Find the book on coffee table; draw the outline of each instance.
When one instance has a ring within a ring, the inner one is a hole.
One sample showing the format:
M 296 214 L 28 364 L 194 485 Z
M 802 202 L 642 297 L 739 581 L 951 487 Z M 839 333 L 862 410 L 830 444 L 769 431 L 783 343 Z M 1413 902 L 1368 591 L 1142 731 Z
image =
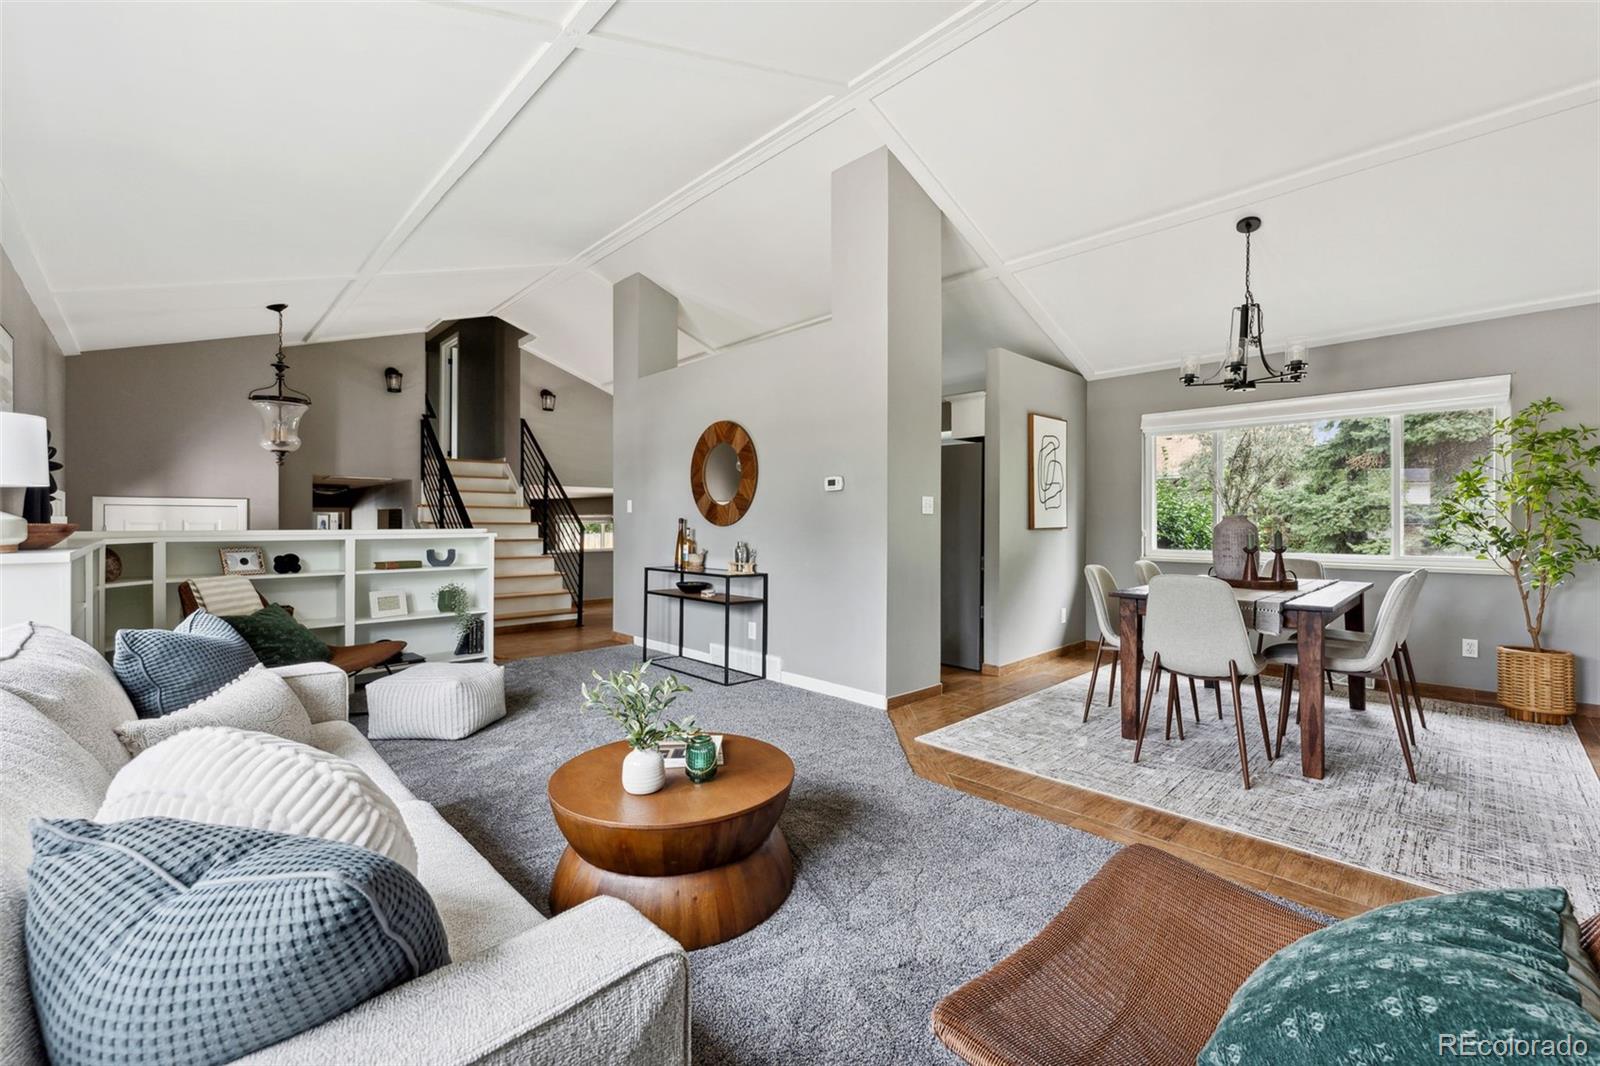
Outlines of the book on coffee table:
M 664 767 L 669 768 L 685 768 L 685 760 L 686 740 L 675 738 L 662 741 L 658 746 L 664 757 Z M 722 766 L 726 760 L 723 749 L 723 734 L 711 734 L 717 753 L 717 765 Z

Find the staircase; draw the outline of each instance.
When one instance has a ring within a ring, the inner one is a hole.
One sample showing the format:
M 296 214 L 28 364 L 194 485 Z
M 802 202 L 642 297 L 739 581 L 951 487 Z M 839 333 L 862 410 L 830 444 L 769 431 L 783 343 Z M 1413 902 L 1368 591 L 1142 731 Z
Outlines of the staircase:
M 448 459 L 444 460 L 472 527 L 480 527 L 495 533 L 495 600 L 493 616 L 496 629 L 580 618 L 554 556 L 548 553 L 541 530 L 531 517 L 530 506 L 510 465 L 503 459 Z M 451 525 L 450 518 L 435 514 L 434 504 L 425 502 L 419 507 L 418 524 L 425 527 Z M 443 504 L 441 511 L 454 505 Z

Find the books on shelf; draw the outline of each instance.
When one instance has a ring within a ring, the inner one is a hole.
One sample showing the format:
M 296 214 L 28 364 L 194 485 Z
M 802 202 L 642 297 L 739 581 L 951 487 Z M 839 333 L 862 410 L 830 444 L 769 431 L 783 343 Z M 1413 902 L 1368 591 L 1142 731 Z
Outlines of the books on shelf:
M 664 766 L 669 769 L 685 767 L 686 740 L 678 738 L 660 741 L 659 748 L 664 757 Z M 724 765 L 723 734 L 711 734 L 716 749 L 718 766 Z
M 373 562 L 373 569 L 380 570 L 420 569 L 422 565 L 421 560 L 386 560 Z

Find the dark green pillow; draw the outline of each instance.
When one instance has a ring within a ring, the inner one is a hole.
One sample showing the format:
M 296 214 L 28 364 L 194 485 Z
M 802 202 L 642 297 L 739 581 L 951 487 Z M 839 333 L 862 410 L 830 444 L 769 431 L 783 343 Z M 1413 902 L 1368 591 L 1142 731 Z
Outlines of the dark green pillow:
M 246 616 L 232 616 L 225 619 L 247 642 L 264 666 L 275 667 L 329 660 L 331 656 L 328 646 L 309 629 L 298 622 L 280 605 L 273 604 Z
M 1471 891 L 1386 906 L 1307 935 L 1269 958 L 1241 986 L 1197 1061 L 1202 1066 L 1268 1063 L 1278 1066 L 1383 1062 L 1416 1063 L 1468 1057 L 1506 1062 L 1595 1063 L 1600 1057 L 1600 1025 L 1595 972 L 1577 941 L 1577 928 L 1565 889 Z

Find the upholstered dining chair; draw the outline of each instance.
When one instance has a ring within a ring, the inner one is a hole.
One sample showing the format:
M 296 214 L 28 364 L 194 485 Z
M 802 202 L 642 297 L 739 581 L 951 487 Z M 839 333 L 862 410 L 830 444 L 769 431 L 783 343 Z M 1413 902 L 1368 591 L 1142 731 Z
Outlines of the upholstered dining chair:
M 1285 555 L 1285 567 L 1297 580 L 1320 579 L 1324 578 L 1324 571 L 1320 563 L 1310 557 Z M 1280 634 L 1273 637 L 1272 643 L 1295 639 L 1293 630 L 1286 630 Z M 1268 641 L 1265 634 L 1258 634 L 1256 650 L 1258 655 L 1263 654 Z
M 1108 568 L 1097 564 L 1088 564 L 1083 568 L 1100 635 L 1095 652 L 1094 663 L 1084 705 L 1083 721 L 1087 722 L 1094 695 L 1099 670 L 1105 657 L 1109 654 L 1111 663 L 1107 692 L 1107 706 L 1112 704 L 1116 690 L 1116 674 L 1120 649 L 1118 624 L 1112 619 L 1109 604 L 1116 589 L 1116 582 Z
M 1423 728 L 1427 727 L 1420 687 L 1415 674 L 1408 643 L 1409 633 L 1429 572 L 1426 568 L 1414 571 L 1416 579 L 1393 659 L 1397 678 L 1401 687 L 1403 698 L 1409 691 L 1409 699 L 1406 714 L 1407 725 L 1413 744 L 1417 743 L 1411 721 L 1410 706 L 1415 705 L 1417 718 Z M 1326 630 L 1325 639 L 1337 639 L 1364 644 L 1370 642 L 1373 634 L 1362 631 L 1340 630 Z
M 1409 777 L 1414 784 L 1417 780 L 1412 752 L 1412 744 L 1403 715 L 1407 696 L 1395 681 L 1392 660 L 1423 581 L 1415 571 L 1401 576 L 1391 584 L 1381 603 L 1370 641 L 1324 640 L 1323 666 L 1333 673 L 1384 680 L 1395 727 Z M 1275 753 L 1280 754 L 1288 720 L 1289 701 L 1299 667 L 1297 645 L 1283 644 L 1268 649 L 1267 658 L 1284 666 L 1283 688 L 1280 702 Z M 1308 680 L 1301 677 L 1302 689 Z
M 1134 564 L 1139 583 L 1148 585 L 1152 578 L 1162 573 L 1160 567 L 1154 562 L 1148 559 L 1139 559 Z
M 1162 672 L 1170 674 L 1167 701 L 1168 730 L 1178 698 L 1177 678 L 1230 683 L 1244 789 L 1251 787 L 1241 694 L 1242 679 L 1249 677 L 1254 684 L 1260 728 L 1269 763 L 1274 756 L 1260 680 L 1266 662 L 1255 654 L 1237 602 L 1227 582 L 1206 576 L 1158 575 L 1150 581 L 1144 632 L 1144 649 L 1150 656 L 1150 672 L 1133 759 L 1138 762 Z M 1177 713 L 1180 741 L 1183 737 L 1181 706 Z

